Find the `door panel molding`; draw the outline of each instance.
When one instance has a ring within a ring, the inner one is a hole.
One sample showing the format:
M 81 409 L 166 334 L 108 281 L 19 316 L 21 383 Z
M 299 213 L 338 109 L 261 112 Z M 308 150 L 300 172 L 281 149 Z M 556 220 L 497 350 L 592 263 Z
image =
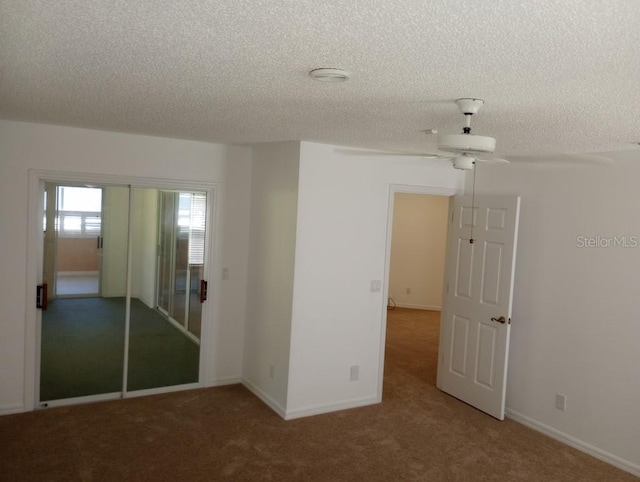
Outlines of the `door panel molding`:
M 520 202 L 520 196 L 491 196 L 484 195 L 475 197 L 477 219 L 474 219 L 474 243 L 470 242 L 471 226 L 471 216 L 467 216 L 469 222 L 464 222 L 465 207 L 474 204 L 469 196 L 455 197 L 452 204 L 447 246 L 447 258 L 445 270 L 445 279 L 448 284 L 455 283 L 456 288 L 445 294 L 442 314 L 439 350 L 441 354 L 438 366 L 437 383 L 438 388 L 499 419 L 504 419 L 506 385 L 514 273 L 515 269 Z M 462 317 L 469 320 L 469 344 L 461 344 L 455 335 L 457 320 Z M 461 294 L 457 288 L 458 280 L 462 276 L 472 278 L 472 287 Z M 472 247 L 472 251 L 479 250 L 474 257 L 463 257 L 460 244 Z M 452 362 L 461 359 L 465 361 L 464 369 Z

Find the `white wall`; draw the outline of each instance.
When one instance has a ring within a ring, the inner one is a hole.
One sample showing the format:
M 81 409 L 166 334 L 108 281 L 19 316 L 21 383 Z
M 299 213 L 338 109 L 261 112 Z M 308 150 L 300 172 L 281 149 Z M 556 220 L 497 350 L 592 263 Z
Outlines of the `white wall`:
M 0 250 L 4 254 L 3 268 L 0 272 L 0 385 L 0 413 L 32 409 L 28 394 L 33 392 L 32 380 L 25 381 L 25 372 L 33 369 L 34 360 L 25 356 L 25 348 L 35 335 L 24 330 L 29 327 L 27 306 L 35 305 L 35 286 L 27 286 L 27 257 L 28 169 L 40 169 L 125 176 L 218 183 L 217 257 L 214 261 L 217 276 L 212 281 L 212 304 L 208 314 L 214 318 L 207 340 L 213 347 L 213 355 L 207 362 L 209 384 L 238 381 L 241 375 L 242 330 L 246 295 L 246 257 L 249 220 L 249 205 L 251 152 L 249 148 L 55 126 L 8 121 L 0 121 L 0 220 L 4 228 L 0 235 Z M 230 280 L 223 283 L 219 277 L 221 265 L 229 268 Z
M 507 394 L 507 408 L 510 415 L 607 458 L 640 474 L 640 332 L 640 247 L 582 248 L 577 246 L 579 236 L 640 236 L 640 216 L 638 212 L 638 194 L 640 190 L 640 153 L 618 154 L 620 162 L 614 166 L 530 167 L 513 165 L 484 167 L 478 172 L 478 191 L 490 193 L 519 193 L 522 197 Z M 563 412 L 555 409 L 555 393 L 567 394 L 567 410 Z
M 295 249 L 300 145 L 297 141 L 255 146 L 252 172 L 248 299 L 245 331 L 243 377 L 244 383 L 283 417 L 287 402 L 287 395 Z
M 370 292 L 371 280 L 384 280 L 390 189 L 392 184 L 458 188 L 462 187 L 463 175 L 443 163 L 417 163 L 401 158 L 349 156 L 333 146 L 301 142 L 297 235 L 287 413 L 287 418 L 371 403 L 378 401 L 380 352 L 383 325 L 386 314 L 386 301 L 383 288 L 380 292 Z M 349 382 L 350 366 L 359 365 L 359 381 Z
M 391 261 L 389 279 L 389 295 L 399 307 L 433 310 L 442 310 L 442 290 L 444 275 L 449 197 L 407 193 L 395 193 L 394 201 L 393 230 L 391 248 Z
M 104 188 L 103 199 L 102 226 L 103 246 L 101 256 L 101 296 L 106 297 L 122 297 L 126 295 L 129 224 L 129 187 L 108 186 Z
M 134 203 L 132 211 L 132 226 L 133 246 L 132 269 L 132 297 L 138 298 L 151 308 L 155 308 L 156 272 L 158 237 L 158 189 L 134 188 Z

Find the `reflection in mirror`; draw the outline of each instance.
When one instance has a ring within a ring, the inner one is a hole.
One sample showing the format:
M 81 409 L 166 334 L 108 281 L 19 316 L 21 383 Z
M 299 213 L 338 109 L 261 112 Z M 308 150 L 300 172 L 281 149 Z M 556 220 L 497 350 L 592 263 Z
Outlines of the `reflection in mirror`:
M 48 284 L 49 308 L 42 312 L 41 330 L 39 402 L 45 402 L 98 395 L 111 398 L 122 396 L 124 381 L 126 392 L 194 383 L 199 381 L 201 319 L 200 283 L 204 269 L 207 195 L 203 192 L 177 191 L 117 186 L 91 187 L 45 183 L 43 231 L 43 282 Z
M 47 310 L 42 312 L 40 358 L 40 373 L 39 398 L 40 402 L 121 392 L 123 371 L 129 194 L 129 187 L 106 187 L 102 188 L 60 185 L 45 182 L 45 214 L 43 226 L 43 281 L 48 284 L 49 301 Z
M 206 193 L 166 191 L 136 187 L 134 191 L 134 202 L 132 210 L 132 246 L 131 305 L 127 390 L 131 391 L 198 382 L 199 375 L 201 306 L 199 299 L 200 281 L 204 264 L 204 245 L 206 202 Z

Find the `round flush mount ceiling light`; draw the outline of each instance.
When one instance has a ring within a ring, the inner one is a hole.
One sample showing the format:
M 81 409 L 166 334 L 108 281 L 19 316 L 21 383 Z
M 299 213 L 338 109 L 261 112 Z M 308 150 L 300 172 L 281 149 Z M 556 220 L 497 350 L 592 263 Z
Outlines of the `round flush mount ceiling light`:
M 320 82 L 333 83 L 346 82 L 350 77 L 350 73 L 342 69 L 332 68 L 319 68 L 310 71 L 309 74 L 311 78 L 315 80 Z

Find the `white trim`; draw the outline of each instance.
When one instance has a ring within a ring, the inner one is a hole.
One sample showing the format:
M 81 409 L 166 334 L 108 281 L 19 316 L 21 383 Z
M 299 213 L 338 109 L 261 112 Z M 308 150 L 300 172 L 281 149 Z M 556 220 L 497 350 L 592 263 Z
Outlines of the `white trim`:
M 506 411 L 507 418 L 511 419 L 541 433 L 592 456 L 598 459 L 632 474 L 636 476 L 640 476 L 640 465 L 635 464 L 587 443 L 522 414 L 511 409 L 507 408 Z
M 241 382 L 245 387 L 261 400 L 282 418 L 287 420 L 286 415 L 286 409 L 280 404 L 250 381 L 245 378 L 243 378 Z
M 25 411 L 24 405 L 19 403 L 15 403 L 17 404 L 7 404 L 0 406 L 0 416 L 21 413 Z
M 284 419 L 288 420 L 321 414 L 342 410 L 350 409 L 380 403 L 377 396 L 369 396 L 371 397 L 360 398 L 333 403 L 313 406 L 286 411 Z
M 156 395 L 165 393 L 169 393 L 188 390 L 202 388 L 202 385 L 199 383 L 189 383 L 187 384 L 175 385 L 169 386 L 159 387 L 144 389 L 128 392 L 124 392 L 122 398 L 128 399 L 129 398 L 134 398 L 152 395 Z
M 117 400 L 122 398 L 121 392 L 114 392 L 110 393 L 85 396 L 56 400 L 39 402 L 36 407 L 37 410 L 51 408 L 73 405 L 84 403 L 91 403 L 104 401 Z
M 113 175 L 76 172 L 58 171 L 35 169 L 30 169 L 29 174 L 34 176 L 38 179 L 54 182 L 63 182 L 67 185 L 72 186 L 74 185 L 83 186 L 87 184 L 97 184 L 105 186 L 129 186 L 132 188 L 143 188 L 175 190 L 193 190 L 206 191 L 213 186 L 220 184 L 215 182 L 189 181 L 176 179 L 145 177 Z
M 463 189 L 411 185 L 389 184 L 389 192 L 387 221 L 386 248 L 383 285 L 382 308 L 382 319 L 381 323 L 378 370 L 377 395 L 376 399 L 377 403 L 382 401 L 386 336 L 387 316 L 387 306 L 389 295 L 390 261 L 391 255 L 391 243 L 393 222 L 394 198 L 396 193 L 405 193 L 435 195 L 451 197 L 462 193 Z
M 398 303 L 396 302 L 394 307 L 403 308 L 431 311 L 442 311 L 442 307 L 440 306 L 428 305 L 421 305 L 405 303 Z
M 215 327 L 219 327 L 222 285 L 216 274 L 221 272 L 222 258 L 222 244 L 221 223 L 219 211 L 220 198 L 222 186 L 218 183 L 210 183 L 207 192 L 205 238 L 205 263 L 202 273 L 202 278 L 208 282 L 208 298 L 201 306 L 201 313 L 200 348 L 201 352 L 199 370 L 199 379 L 201 383 L 211 378 L 215 372 L 216 358 L 212 348 L 216 346 Z M 203 322 L 209 318 L 209 323 Z
M 185 328 L 185 327 L 172 317 L 167 315 L 165 320 L 175 328 L 183 335 L 191 341 L 195 343 L 196 345 L 200 346 L 200 339 L 199 339 Z
M 134 228 L 132 227 L 133 211 L 136 201 L 134 188 L 129 186 L 128 196 L 129 195 L 127 215 L 127 233 L 126 274 L 125 316 L 124 339 L 123 370 L 122 371 L 122 398 L 127 397 L 129 362 L 129 355 L 131 323 L 131 296 L 133 253 L 133 234 Z M 101 237 L 105 233 L 104 229 L 101 229 Z
M 212 387 L 225 386 L 227 385 L 242 384 L 242 379 L 239 375 L 234 377 L 225 377 L 212 380 L 206 383 L 205 387 L 209 388 Z
M 40 195 L 44 188 L 44 179 L 34 171 L 29 171 L 28 186 L 27 240 L 26 284 L 25 289 L 27 293 L 25 310 L 24 357 L 24 406 L 26 410 L 32 410 L 36 408 L 36 403 L 39 398 L 40 358 L 40 341 L 41 311 L 36 308 L 36 295 L 34 287 L 42 283 L 43 249 L 41 220 L 44 214 L 44 207 L 40 199 Z
M 57 271 L 57 275 L 60 276 L 66 276 L 70 277 L 79 276 L 99 276 L 99 271 Z

